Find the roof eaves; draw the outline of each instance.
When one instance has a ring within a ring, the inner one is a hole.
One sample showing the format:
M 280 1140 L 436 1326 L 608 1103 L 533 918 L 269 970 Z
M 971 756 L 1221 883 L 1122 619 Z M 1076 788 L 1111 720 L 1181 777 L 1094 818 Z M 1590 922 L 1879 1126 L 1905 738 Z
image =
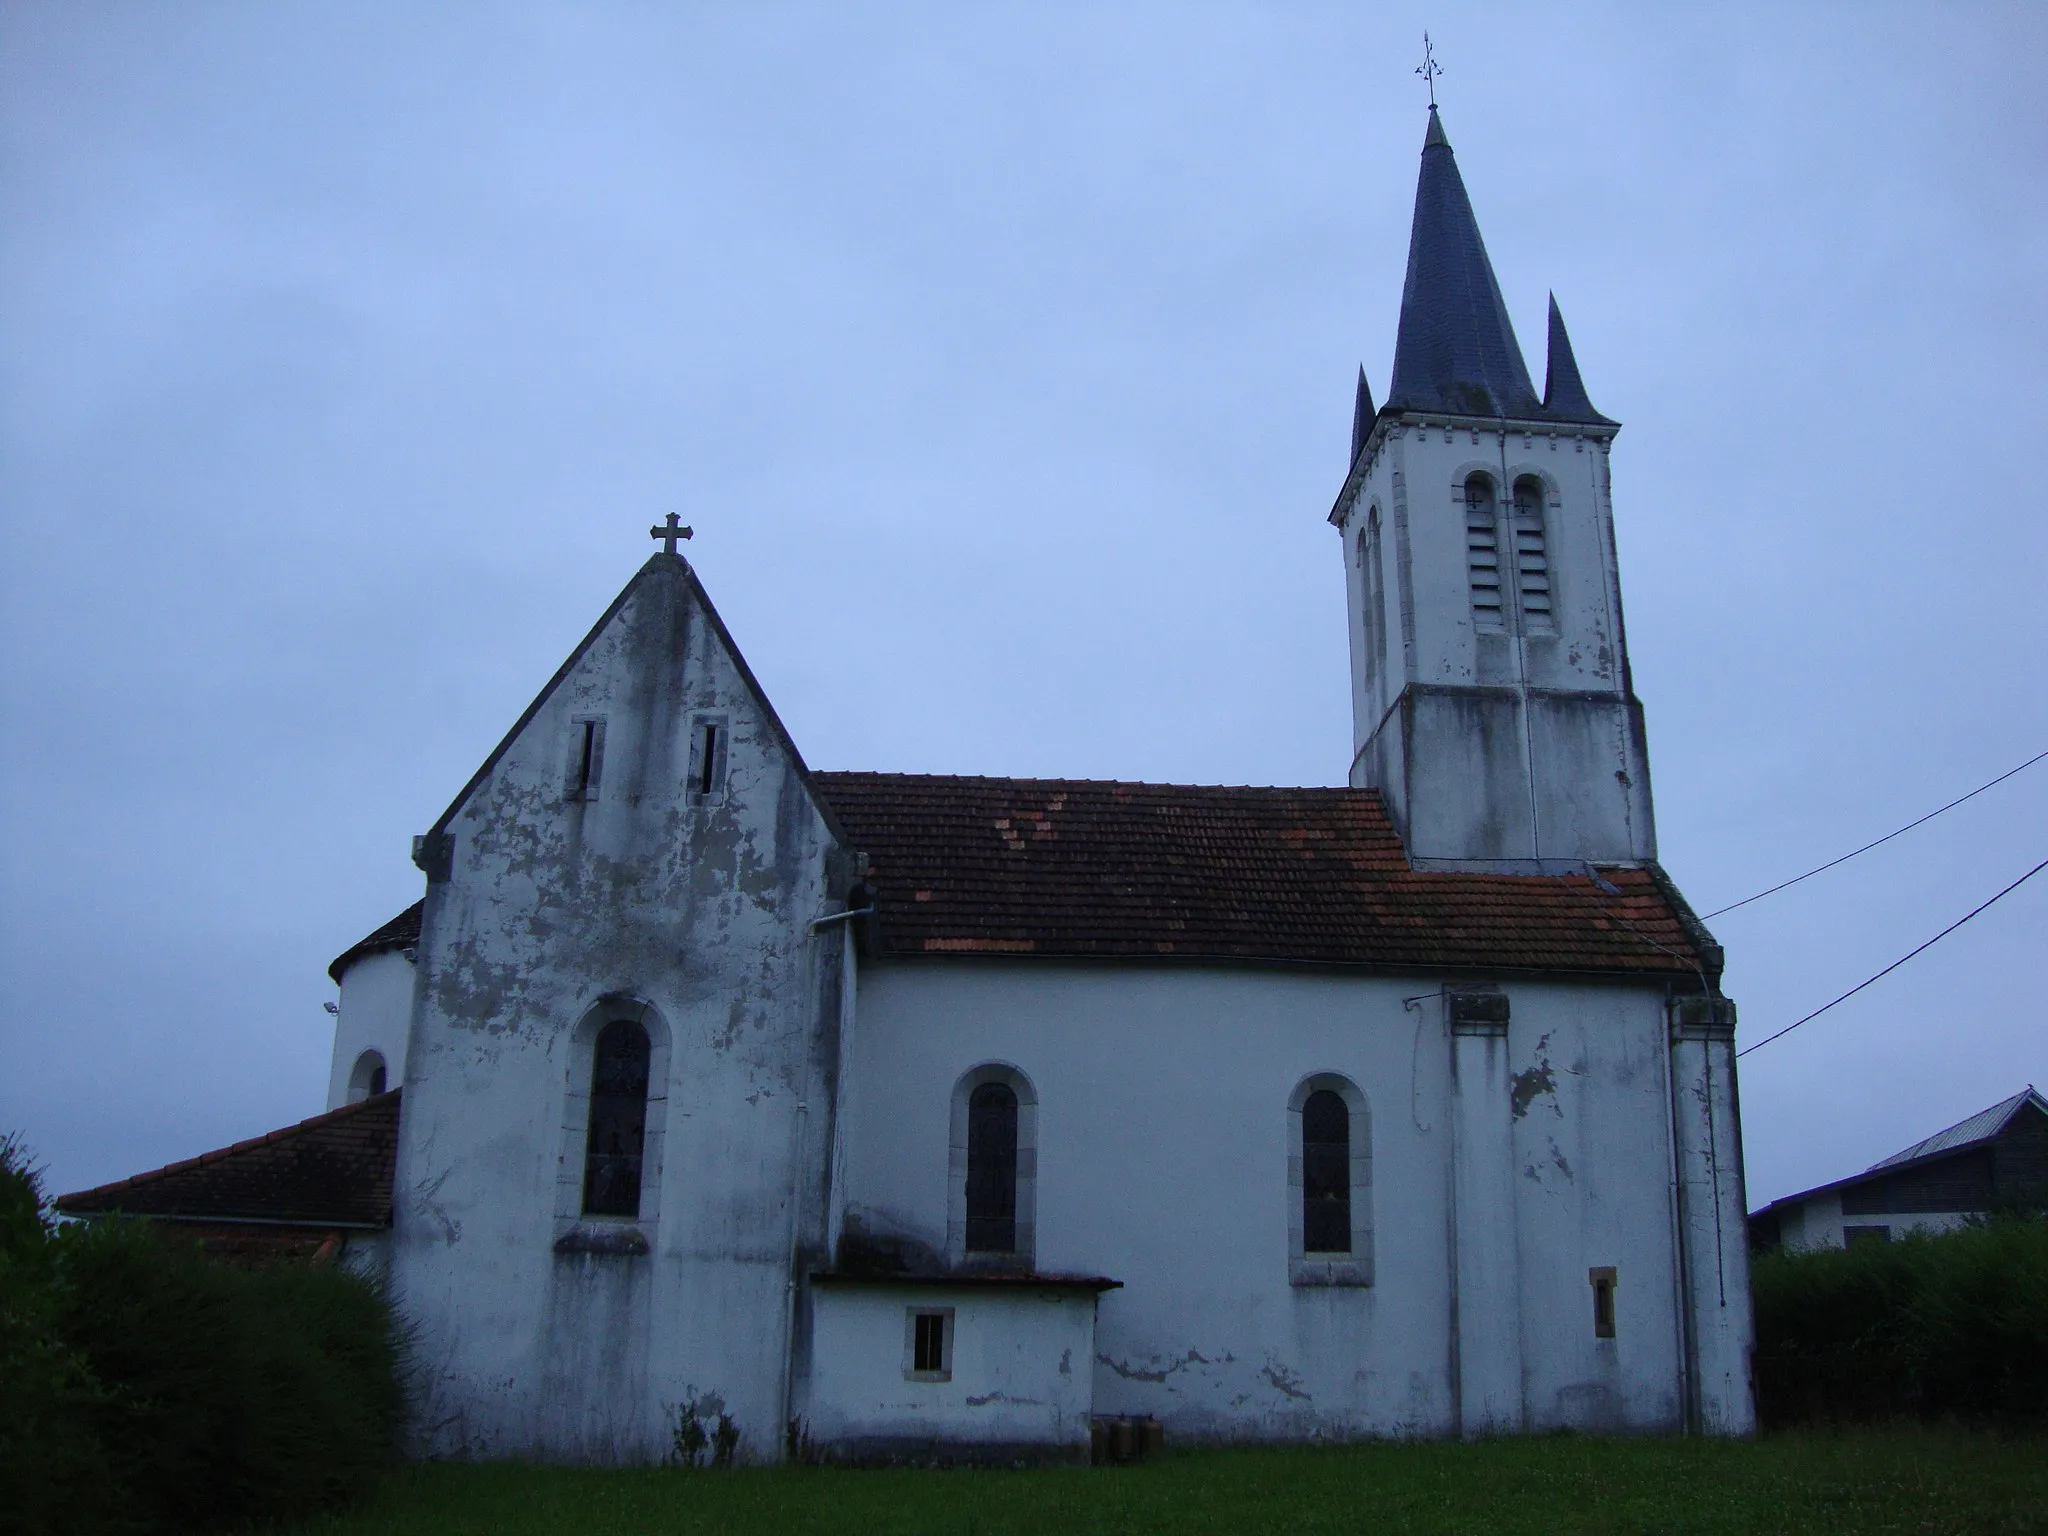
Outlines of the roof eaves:
M 91 1212 L 82 1202 L 107 1200 L 111 1197 L 149 1186 L 170 1177 L 219 1164 L 225 1160 L 311 1132 L 325 1129 L 362 1115 L 398 1105 L 402 1087 L 318 1114 L 287 1126 L 148 1171 L 90 1189 L 63 1194 L 51 1202 L 60 1213 Z

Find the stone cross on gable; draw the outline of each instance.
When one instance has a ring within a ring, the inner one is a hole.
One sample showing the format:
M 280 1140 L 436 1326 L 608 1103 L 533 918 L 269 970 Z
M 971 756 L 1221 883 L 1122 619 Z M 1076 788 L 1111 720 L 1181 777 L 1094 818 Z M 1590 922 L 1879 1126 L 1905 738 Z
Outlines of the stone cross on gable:
M 650 528 L 650 537 L 663 542 L 665 554 L 676 555 L 678 541 L 692 539 L 693 529 L 680 523 L 679 516 L 672 512 L 666 516 L 665 524 Z

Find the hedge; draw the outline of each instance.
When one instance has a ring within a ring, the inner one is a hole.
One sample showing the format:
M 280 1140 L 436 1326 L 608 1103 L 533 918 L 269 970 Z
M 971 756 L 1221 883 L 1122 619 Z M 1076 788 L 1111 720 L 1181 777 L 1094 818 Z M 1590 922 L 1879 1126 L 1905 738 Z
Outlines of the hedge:
M 404 1334 L 378 1285 L 343 1268 L 293 1263 L 246 1270 L 217 1263 L 172 1229 L 138 1221 L 103 1220 L 54 1228 L 47 1217 L 39 1181 L 16 1139 L 0 1141 L 0 1531 L 55 1532 L 195 1530 L 294 1516 L 365 1493 L 396 1453 L 403 1414 Z
M 1753 1266 L 1759 1411 L 1767 1426 L 1824 1420 L 1866 1420 L 1904 1416 L 2023 1423 L 2048 1421 L 2048 1219 L 2012 1216 L 1937 1235 L 1913 1234 L 1898 1242 L 1760 1255 Z

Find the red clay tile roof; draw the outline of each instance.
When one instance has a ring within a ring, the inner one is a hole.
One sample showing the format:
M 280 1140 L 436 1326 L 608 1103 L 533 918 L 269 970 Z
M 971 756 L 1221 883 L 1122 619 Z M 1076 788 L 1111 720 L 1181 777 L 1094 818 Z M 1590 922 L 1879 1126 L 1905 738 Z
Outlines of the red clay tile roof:
M 390 1221 L 401 1090 L 394 1090 L 250 1140 L 104 1186 L 59 1197 L 55 1209 L 72 1216 L 120 1211 L 141 1216 L 298 1223 L 309 1225 L 382 1227 Z
M 424 900 L 414 904 L 343 952 L 328 966 L 330 976 L 338 985 L 346 968 L 358 959 L 371 954 L 416 945 L 420 937 Z
M 817 773 L 814 778 L 858 848 L 869 854 L 881 952 L 890 955 L 976 954 L 1337 963 L 1385 966 L 1695 974 L 1699 959 L 1674 894 L 1648 869 L 1603 868 L 1611 894 L 1590 876 L 1481 875 L 1413 871 L 1377 791 L 1342 789 L 1270 789 L 856 773 Z

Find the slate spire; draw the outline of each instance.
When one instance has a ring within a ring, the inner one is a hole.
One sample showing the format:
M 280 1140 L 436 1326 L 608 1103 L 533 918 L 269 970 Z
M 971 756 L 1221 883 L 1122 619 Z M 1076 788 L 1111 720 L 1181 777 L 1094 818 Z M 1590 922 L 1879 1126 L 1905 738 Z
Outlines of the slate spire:
M 1422 155 L 1389 402 L 1392 407 L 1481 416 L 1536 418 L 1543 416 L 1438 111 L 1432 106 Z
M 1548 355 L 1543 407 L 1551 415 L 1568 421 L 1606 424 L 1612 423 L 1590 404 L 1554 292 L 1550 297 L 1548 315 Z
M 1361 364 L 1359 369 L 1351 441 L 1351 463 L 1355 464 L 1369 434 L 1375 417 L 1375 410 L 1365 372 Z

